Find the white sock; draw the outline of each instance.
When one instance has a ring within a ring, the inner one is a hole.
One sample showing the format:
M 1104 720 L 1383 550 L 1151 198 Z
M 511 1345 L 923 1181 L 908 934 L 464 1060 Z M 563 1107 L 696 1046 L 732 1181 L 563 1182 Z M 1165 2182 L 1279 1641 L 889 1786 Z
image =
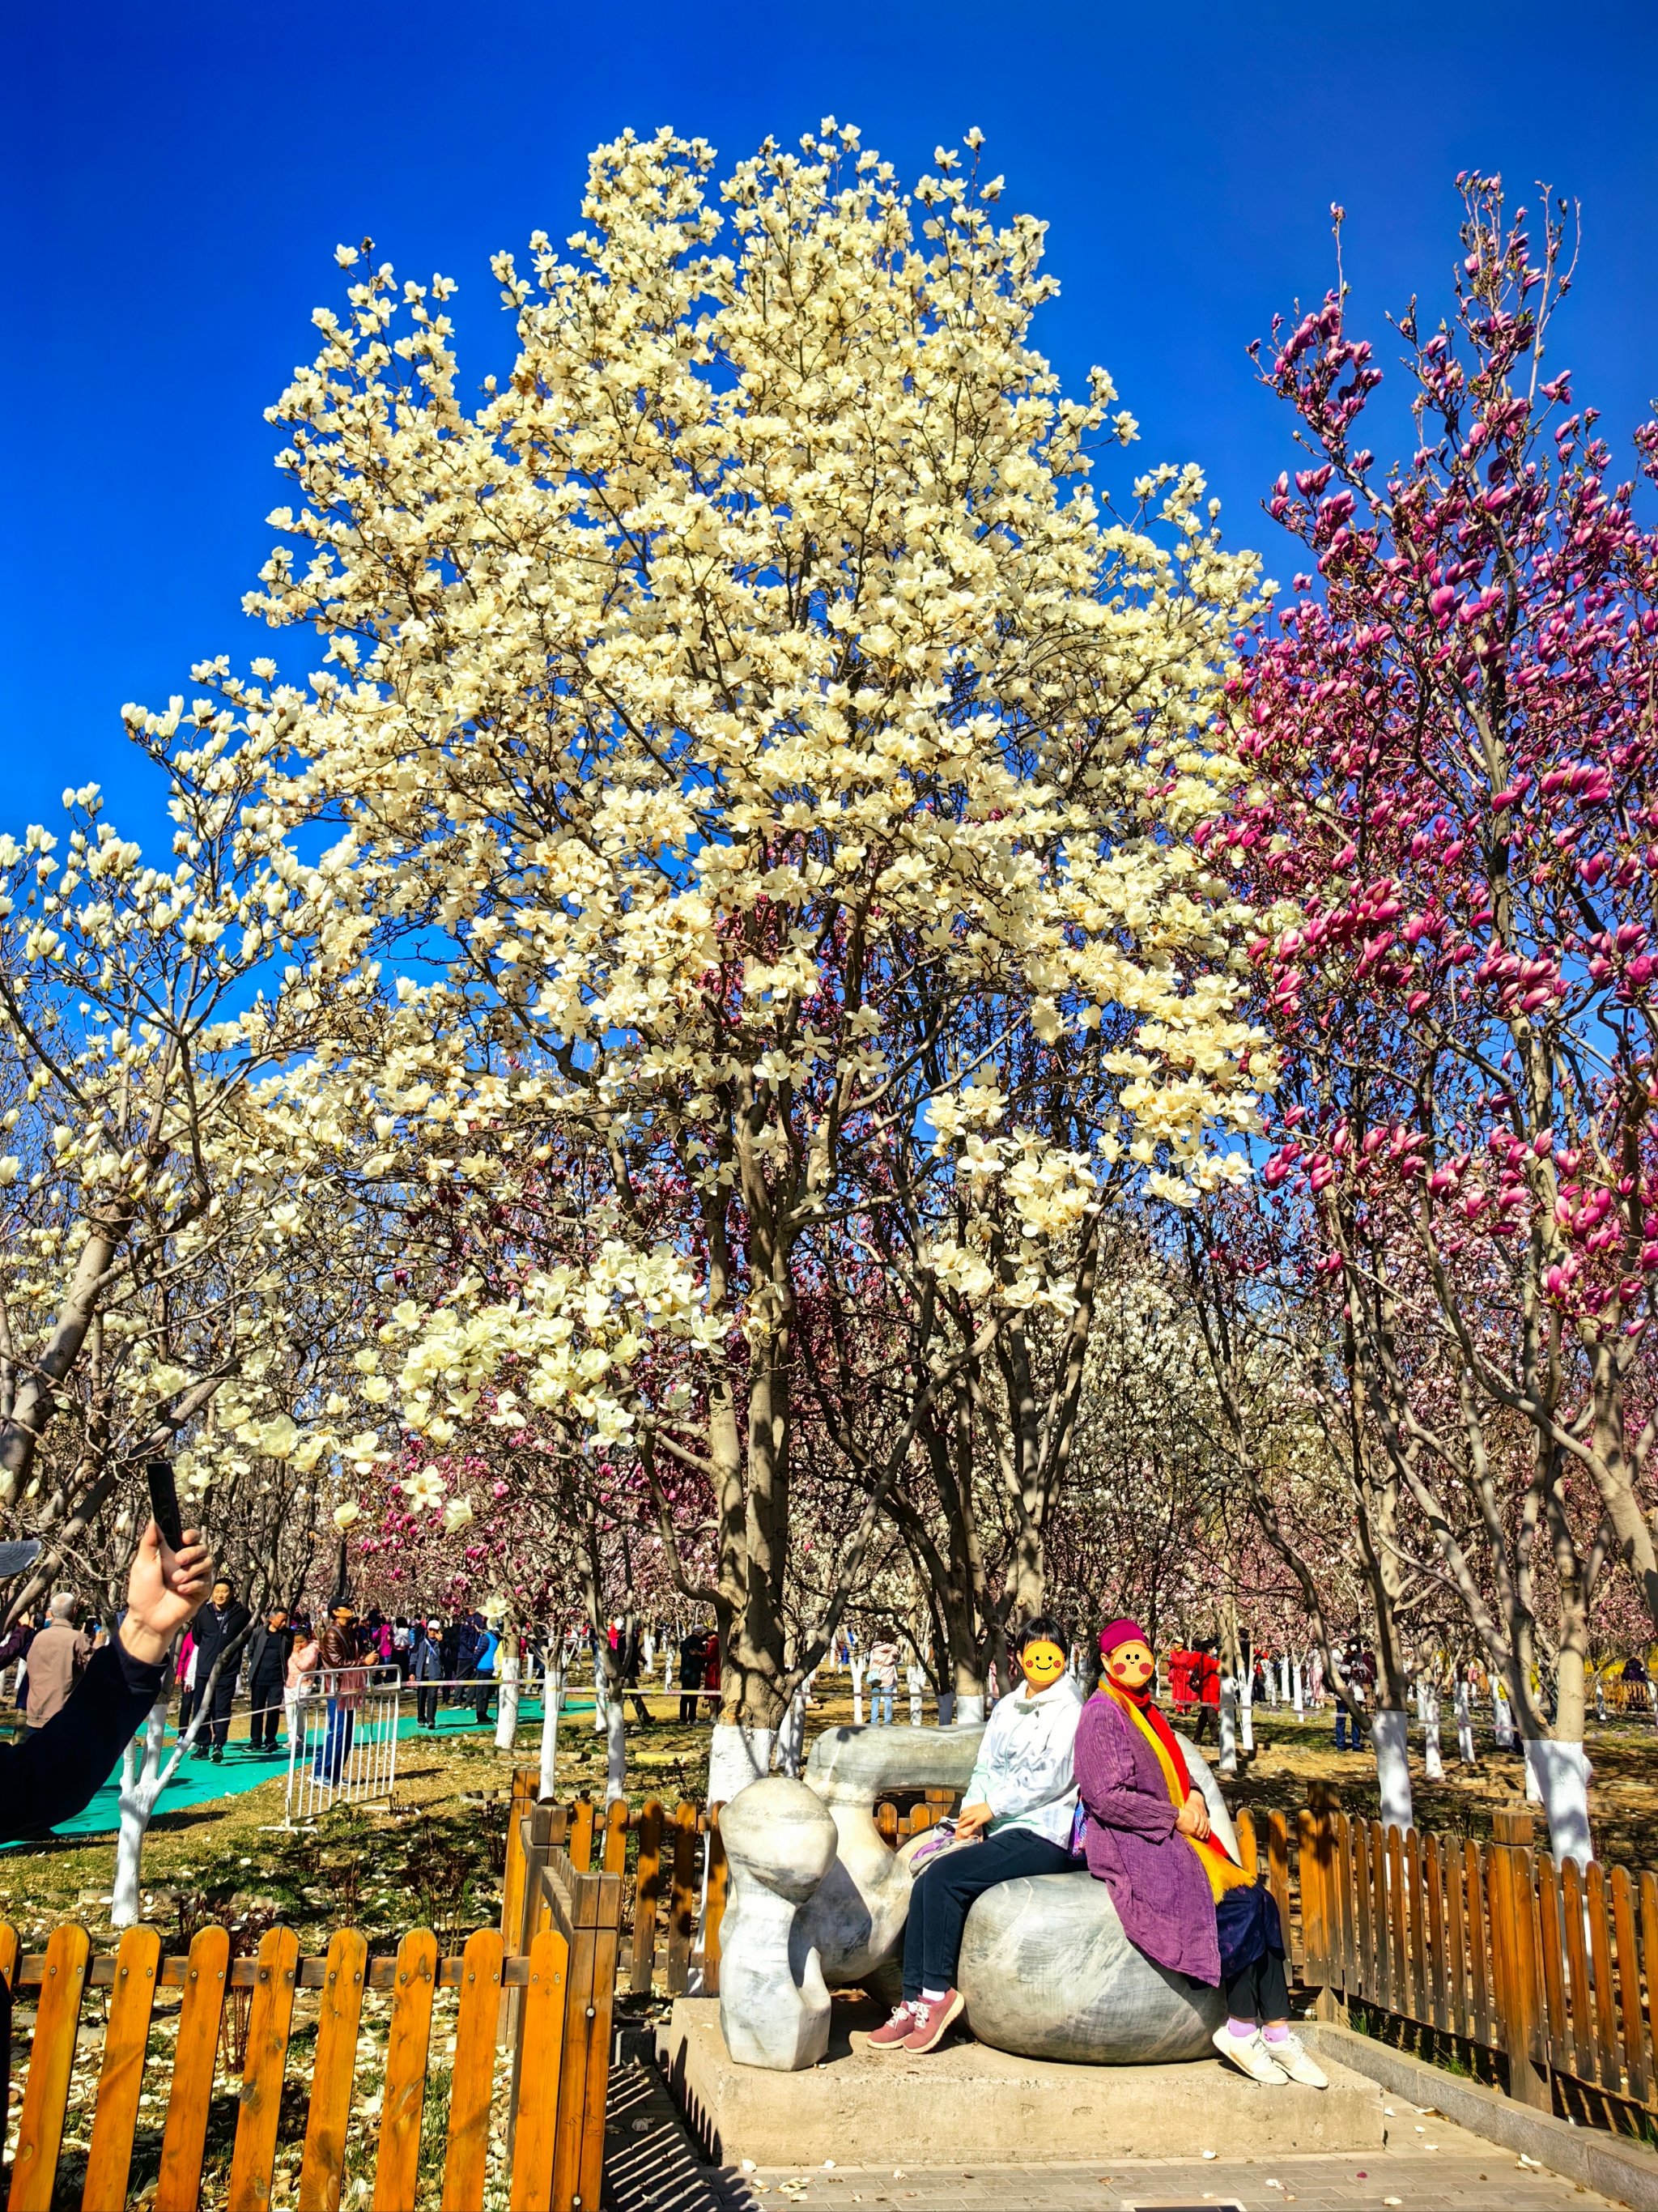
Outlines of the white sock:
M 921 1993 L 921 2001 L 929 2003 L 942 2002 L 947 1993 L 944 1990 L 924 1988 Z

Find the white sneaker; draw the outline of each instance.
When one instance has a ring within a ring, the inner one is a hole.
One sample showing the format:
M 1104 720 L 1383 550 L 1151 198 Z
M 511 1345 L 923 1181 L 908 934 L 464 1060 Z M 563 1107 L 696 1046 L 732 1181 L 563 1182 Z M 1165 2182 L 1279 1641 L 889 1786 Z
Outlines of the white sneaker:
M 1266 2086 L 1286 2085 L 1290 2077 L 1271 2053 L 1257 2027 L 1246 2038 L 1235 2037 L 1225 2022 L 1213 2033 L 1212 2042 L 1218 2052 L 1258 2083 Z
M 1327 2076 L 1292 2032 L 1287 2038 L 1267 2044 L 1263 2037 L 1263 2047 L 1291 2081 L 1317 2089 L 1325 2089 L 1329 2086 Z

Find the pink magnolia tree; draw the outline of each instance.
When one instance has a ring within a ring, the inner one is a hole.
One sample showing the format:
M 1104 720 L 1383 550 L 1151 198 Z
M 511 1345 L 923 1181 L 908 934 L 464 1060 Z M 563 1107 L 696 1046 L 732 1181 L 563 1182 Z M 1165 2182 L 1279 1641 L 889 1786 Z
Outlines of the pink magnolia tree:
M 1308 549 L 1309 568 L 1275 629 L 1258 634 L 1230 692 L 1236 738 L 1256 780 L 1207 849 L 1249 883 L 1267 918 L 1254 948 L 1262 1007 L 1286 1056 L 1266 1185 L 1309 1212 L 1353 1334 L 1358 1397 L 1515 1702 L 1561 1846 L 1587 1850 L 1581 1747 L 1585 1618 L 1602 1555 L 1625 1565 L 1658 1621 L 1658 1567 L 1650 1511 L 1655 1158 L 1654 989 L 1658 979 L 1658 544 L 1566 370 L 1545 368 L 1546 346 L 1575 262 L 1565 203 L 1509 211 L 1498 179 L 1467 175 L 1454 312 L 1431 329 L 1414 301 L 1400 319 L 1414 450 L 1383 468 L 1370 445 L 1382 369 L 1349 325 L 1345 284 L 1292 325 L 1276 325 L 1262 378 L 1294 411 L 1309 465 L 1278 481 L 1269 509 Z M 1552 1735 L 1533 1686 L 1539 1553 L 1560 1596 Z M 1658 470 L 1658 421 L 1635 434 L 1640 469 Z

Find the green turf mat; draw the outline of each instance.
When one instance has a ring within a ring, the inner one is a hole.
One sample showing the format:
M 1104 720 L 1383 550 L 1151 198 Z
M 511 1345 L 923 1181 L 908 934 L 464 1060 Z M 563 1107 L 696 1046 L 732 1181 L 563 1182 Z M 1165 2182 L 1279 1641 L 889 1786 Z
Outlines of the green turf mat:
M 187 1756 L 163 1794 L 151 1825 L 164 1825 L 168 1818 L 246 1791 L 286 1773 L 288 1756 L 285 1735 L 275 1758 L 252 1755 L 245 1739 L 228 1745 L 222 1764 Z M 58 1837 L 112 1835 L 118 1826 L 118 1768 L 82 1813 L 51 1832 Z M 440 1708 L 437 1735 L 494 1733 L 495 1717 L 480 1723 L 472 1707 Z M 540 1723 L 543 1711 L 539 1699 L 527 1698 L 519 1703 L 519 1727 Z M 566 1698 L 563 1713 L 591 1712 L 592 1699 Z M 413 1714 L 399 1721 L 398 1737 L 405 1741 L 418 1733 Z M 21 1843 L 3 1848 L 25 1851 L 32 1846 Z M 245 1716 L 237 1715 L 237 1724 L 245 1725 Z

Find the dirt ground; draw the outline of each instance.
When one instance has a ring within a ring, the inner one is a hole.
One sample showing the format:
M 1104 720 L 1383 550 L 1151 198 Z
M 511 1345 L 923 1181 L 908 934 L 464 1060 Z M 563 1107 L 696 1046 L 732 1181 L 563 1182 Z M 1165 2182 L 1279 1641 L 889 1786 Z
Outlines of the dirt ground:
M 497 1917 L 510 1766 L 536 1760 L 540 1728 L 524 1724 L 514 1755 L 497 1754 L 486 1734 L 406 1742 L 394 1809 L 339 1810 L 304 1830 L 283 1830 L 282 1774 L 246 1793 L 159 1820 L 147 1843 L 144 1864 L 145 1913 L 174 1948 L 207 1919 L 226 1919 L 250 1950 L 263 1926 L 278 1917 L 298 1929 L 305 1951 L 325 1948 L 327 1931 L 343 1923 L 361 1926 L 379 1950 L 411 1925 L 432 1925 L 448 1942 Z M 1369 1752 L 1336 1753 L 1329 1717 L 1305 1721 L 1267 1712 L 1257 1716 L 1255 1751 L 1224 1789 L 1257 1817 L 1299 1810 L 1314 1780 L 1334 1781 L 1349 1813 L 1376 1813 L 1376 1773 Z M 0 1855 L 0 1912 L 33 1949 L 59 1919 L 82 1918 L 100 1948 L 113 1944 L 107 1917 L 114 1839 L 76 1838 Z M 1658 1871 L 1658 1733 L 1650 1723 L 1620 1721 L 1590 1728 L 1591 1808 L 1600 1854 L 1608 1861 Z M 1492 1811 L 1524 1802 L 1520 1757 L 1497 1752 L 1485 1735 L 1477 1769 L 1457 1766 L 1454 1730 L 1446 1730 L 1446 1780 L 1430 1786 L 1422 1778 L 1419 1742 L 1412 1732 L 1417 1819 L 1423 1827 L 1478 1838 L 1489 1836 Z M 676 1698 L 656 1697 L 648 1728 L 629 1716 L 629 1796 L 634 1804 L 702 1794 L 709 1731 L 677 1723 Z M 603 1796 L 604 1743 L 586 1711 L 563 1717 L 558 1769 L 560 1796 Z M 808 1744 L 823 1729 L 851 1722 L 852 1700 L 833 1683 L 809 1716 Z

